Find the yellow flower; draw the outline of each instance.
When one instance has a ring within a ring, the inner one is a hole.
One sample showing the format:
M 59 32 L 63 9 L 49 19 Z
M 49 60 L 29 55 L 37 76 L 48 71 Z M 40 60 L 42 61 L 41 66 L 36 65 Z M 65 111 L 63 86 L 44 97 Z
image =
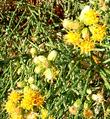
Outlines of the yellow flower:
M 9 101 L 6 102 L 5 108 L 8 113 L 9 113 L 10 117 L 10 119 L 23 119 L 22 115 L 21 114 L 21 109 L 20 108 L 16 106 L 16 104 L 9 100 Z
M 76 29 L 80 28 L 80 23 L 78 21 L 74 21 L 66 19 L 64 19 L 62 23 L 64 28 L 68 30 L 78 30 Z
M 13 90 L 8 97 L 8 100 L 13 101 L 11 102 L 17 103 L 17 101 L 19 101 L 21 97 L 21 94 L 18 92 L 14 90 Z
M 16 104 L 14 103 L 10 100 L 8 100 L 5 105 L 5 108 L 8 113 L 13 113 L 14 112 L 16 108 Z
M 34 106 L 40 107 L 40 105 L 41 107 L 44 101 L 44 99 L 38 91 L 32 90 L 31 88 L 27 88 L 27 86 L 24 90 L 24 97 L 21 102 L 21 107 L 24 109 L 28 110 L 32 110 Z
M 98 14 L 95 10 L 91 9 L 89 6 L 85 6 L 85 7 L 82 11 L 80 15 L 80 18 L 79 18 L 81 22 L 82 22 L 86 25 L 91 25 L 97 23 L 98 23 L 99 19 Z
M 32 110 L 33 106 L 34 105 L 31 97 L 27 97 L 29 98 L 24 98 L 21 103 L 21 107 L 24 109 L 28 110 Z
M 41 109 L 41 119 L 46 119 L 48 116 L 48 110 L 45 109 Z
M 104 38 L 104 37 L 106 34 L 106 29 L 105 25 L 102 25 L 96 24 L 94 25 L 89 27 L 90 30 L 92 34 L 92 37 L 91 37 L 93 41 L 97 41 L 101 42 Z
M 69 33 L 65 35 L 64 38 L 65 42 L 70 44 L 77 45 L 80 43 L 80 34 L 79 33 L 67 32 Z
M 80 45 L 79 45 L 81 52 L 81 54 L 85 53 L 85 54 L 89 53 L 89 52 L 94 50 L 95 46 L 94 42 L 88 40 L 86 41 L 82 41 Z
M 21 113 L 21 108 L 17 107 L 16 107 L 14 112 L 10 114 L 11 119 L 23 119 L 23 117 Z

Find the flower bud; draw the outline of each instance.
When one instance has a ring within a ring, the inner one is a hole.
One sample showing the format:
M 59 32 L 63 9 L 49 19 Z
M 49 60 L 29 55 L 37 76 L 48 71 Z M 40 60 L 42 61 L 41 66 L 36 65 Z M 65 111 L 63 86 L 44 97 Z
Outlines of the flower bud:
M 87 39 L 89 39 L 90 36 L 88 28 L 84 28 L 82 31 L 82 38 Z
M 22 72 L 24 68 L 24 66 L 22 64 L 21 67 L 17 70 L 17 74 L 20 75 Z
M 54 50 L 50 52 L 47 59 L 50 61 L 54 61 L 56 59 L 57 55 L 57 51 Z
M 30 88 L 29 86 L 25 86 L 23 92 L 24 90 L 24 94 L 27 93 Z
M 76 115 L 78 110 L 77 107 L 73 106 L 69 107 L 69 113 L 73 115 Z
M 87 102 L 84 102 L 84 109 L 87 109 L 89 106 Z
M 30 88 L 34 90 L 37 90 L 38 89 L 36 85 L 34 84 L 30 84 Z
M 42 71 L 42 67 L 40 66 L 36 66 L 34 70 L 34 71 L 36 74 L 40 74 Z
M 92 95 L 92 100 L 97 101 L 98 100 L 98 96 L 95 94 Z
M 28 82 L 29 84 L 33 84 L 34 82 L 34 78 L 33 77 L 29 77 Z
M 42 65 L 42 64 L 46 65 L 47 64 L 47 60 L 45 56 L 41 55 L 39 56 L 35 56 L 33 60 L 33 62 L 37 65 Z
M 48 110 L 44 109 L 41 109 L 41 117 L 42 119 L 46 119 L 48 116 Z
M 71 29 L 71 26 L 73 22 L 71 21 L 73 20 L 64 19 L 62 23 L 64 28 L 69 29 Z
M 26 84 L 22 81 L 18 81 L 20 82 L 17 82 L 17 87 L 19 88 L 23 88 L 25 85 Z
M 53 79 L 54 75 L 51 69 L 49 68 L 47 68 L 44 73 L 45 78 L 49 80 Z
M 37 117 L 37 113 L 33 112 L 29 113 L 31 114 L 28 114 L 26 119 L 36 119 Z
M 80 25 L 82 25 L 77 21 L 73 21 L 68 19 L 64 19 L 62 23 L 64 28 L 68 30 L 76 30 L 80 29 Z
M 17 73 L 19 76 L 22 71 L 22 69 L 20 67 L 17 71 Z
M 30 52 L 33 58 L 37 53 L 37 52 L 36 48 L 32 48 L 31 47 Z
M 87 89 L 87 94 L 90 94 L 88 95 L 92 94 L 92 93 L 91 89 Z
M 78 108 L 79 108 L 79 107 L 81 104 L 81 100 L 79 99 L 77 99 L 74 104 L 75 107 Z
M 31 38 L 32 41 L 35 42 L 36 42 L 38 38 L 37 37 L 36 35 L 35 37 L 35 33 Z
M 88 107 L 87 109 L 84 109 L 83 114 L 84 117 L 88 119 L 92 118 L 93 116 L 93 114 L 92 109 L 91 111 Z

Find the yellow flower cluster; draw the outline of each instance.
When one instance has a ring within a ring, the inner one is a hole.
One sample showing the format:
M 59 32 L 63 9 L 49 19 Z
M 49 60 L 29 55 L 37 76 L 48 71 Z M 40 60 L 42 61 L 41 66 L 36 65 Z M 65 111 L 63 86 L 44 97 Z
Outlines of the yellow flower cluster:
M 51 61 L 54 61 L 57 55 L 57 53 L 54 49 L 54 51 L 51 51 L 47 58 L 46 57 L 42 55 L 36 56 L 34 57 L 33 62 L 34 62 L 36 66 L 34 72 L 38 74 L 41 74 L 43 77 L 44 75 L 47 80 L 47 82 L 54 81 L 52 80 L 56 79 L 56 77 L 58 74 L 59 73 L 57 69 L 53 66 L 52 67 Z
M 106 34 L 106 27 L 102 22 L 101 24 L 101 19 L 100 21 L 99 16 L 97 12 L 89 7 L 90 6 L 86 6 L 82 11 L 79 17 L 79 20 L 78 20 L 73 21 L 73 24 L 71 20 L 65 19 L 63 22 L 63 26 L 66 30 L 67 32 L 68 33 L 64 35 L 64 39 L 65 43 L 70 44 L 71 44 L 78 47 L 79 49 L 80 47 L 81 53 L 82 54 L 87 54 L 91 52 L 92 50 L 93 52 L 95 48 L 95 44 L 98 43 L 102 42 Z M 77 21 L 78 27 L 74 23 L 76 23 L 76 21 Z M 76 26 L 76 30 L 75 28 Z
M 35 90 L 33 90 L 29 87 L 25 87 L 23 90 L 22 92 L 22 90 L 19 92 L 15 90 L 14 90 L 9 94 L 8 99 L 5 105 L 5 108 L 9 115 L 9 118 L 12 119 L 24 119 L 25 115 L 27 115 L 27 113 L 22 113 L 24 109 L 25 110 L 31 111 L 35 108 L 33 107 L 37 107 L 38 108 L 42 106 L 44 102 L 44 96 L 43 98 L 39 91 Z
M 21 93 L 17 92 L 18 91 L 13 90 L 8 97 L 8 101 L 6 102 L 5 107 L 6 110 L 10 116 L 10 119 L 23 119 L 23 116 L 21 115 L 21 111 L 19 106 L 18 105 L 21 98 Z
M 23 98 L 21 102 L 21 107 L 24 109 L 28 110 L 32 110 L 34 106 L 35 106 L 39 107 L 43 105 L 44 99 L 39 92 L 31 89 L 32 88 L 26 87 L 24 89 L 24 93 Z

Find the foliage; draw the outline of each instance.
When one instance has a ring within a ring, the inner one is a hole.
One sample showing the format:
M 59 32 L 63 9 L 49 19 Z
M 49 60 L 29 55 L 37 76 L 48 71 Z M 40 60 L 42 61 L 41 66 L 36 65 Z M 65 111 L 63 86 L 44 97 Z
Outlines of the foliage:
M 44 103 L 37 110 L 32 104 L 32 110 L 22 109 L 22 114 L 28 114 L 23 117 L 30 119 L 40 118 L 45 119 L 45 118 L 52 119 L 74 119 L 91 118 L 98 119 L 100 118 L 105 119 L 109 119 L 110 109 L 110 44 L 110 10 L 109 5 L 110 1 L 96 0 L 85 1 L 81 0 L 65 0 L 41 1 L 35 4 L 31 1 L 19 0 L 12 3 L 13 4 L 3 2 L 3 6 L 0 1 L 1 12 L 0 13 L 0 76 L 0 107 L 2 110 L 0 113 L 0 119 L 7 119 L 9 116 L 6 109 L 6 103 L 11 94 L 13 90 L 25 95 L 23 91 L 27 86 L 32 90 L 40 92 L 44 99 Z M 72 21 L 77 20 L 82 10 L 86 5 L 90 5 L 94 9 L 98 11 L 101 17 L 102 23 L 106 24 L 106 35 L 101 43 L 96 44 L 96 49 L 93 51 L 90 50 L 90 53 L 83 54 L 80 53 L 80 49 L 72 44 L 65 44 L 64 40 L 64 36 L 67 31 L 63 27 L 63 20 L 68 19 Z M 21 118 L 21 114 L 19 117 L 14 115 L 16 119 Z M 20 106 L 18 102 L 18 106 Z

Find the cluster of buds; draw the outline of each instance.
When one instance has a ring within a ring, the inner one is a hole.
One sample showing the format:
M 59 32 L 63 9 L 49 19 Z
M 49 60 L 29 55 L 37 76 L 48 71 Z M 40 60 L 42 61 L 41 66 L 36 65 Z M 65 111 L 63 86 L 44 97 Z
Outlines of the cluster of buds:
M 35 84 L 35 80 L 33 76 L 28 77 L 30 78 L 25 78 L 24 80 L 20 81 L 18 81 L 16 86 L 18 87 L 16 88 L 22 89 L 27 86 L 28 86 L 34 90 L 37 90 L 38 89 L 36 85 Z
M 53 67 L 51 63 L 53 60 L 54 62 L 57 56 L 57 51 L 53 50 L 54 51 L 51 51 L 47 57 L 43 56 L 44 55 L 35 56 L 33 59 L 33 61 L 36 66 L 34 71 L 36 74 L 40 74 L 46 78 L 47 80 L 47 82 L 54 81 L 52 80 L 56 79 L 57 74 L 58 76 L 58 71 L 54 66 Z

